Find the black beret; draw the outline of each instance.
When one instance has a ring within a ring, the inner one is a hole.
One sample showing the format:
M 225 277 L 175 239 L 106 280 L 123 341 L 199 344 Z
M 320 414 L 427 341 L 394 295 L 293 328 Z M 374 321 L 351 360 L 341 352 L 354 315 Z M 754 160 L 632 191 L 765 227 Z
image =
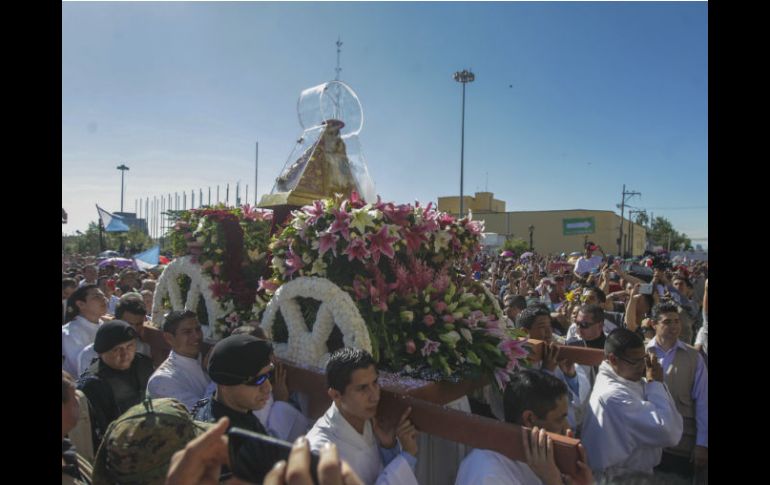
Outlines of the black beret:
M 117 345 L 130 341 L 138 337 L 134 328 L 126 322 L 121 320 L 113 320 L 108 322 L 101 324 L 97 330 L 95 337 L 93 349 L 98 354 L 104 353 L 109 351 Z
M 260 370 L 270 364 L 270 356 L 273 350 L 269 342 L 247 334 L 230 336 L 216 343 L 209 358 L 208 371 L 210 378 L 216 383 L 222 385 L 237 385 L 259 374 Z

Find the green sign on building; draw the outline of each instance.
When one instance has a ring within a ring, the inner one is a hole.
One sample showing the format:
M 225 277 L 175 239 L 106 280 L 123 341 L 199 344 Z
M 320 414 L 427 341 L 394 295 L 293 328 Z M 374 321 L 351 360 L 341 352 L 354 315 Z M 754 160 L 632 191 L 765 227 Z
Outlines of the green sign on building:
M 595 233 L 595 221 L 594 217 L 586 217 L 584 218 L 579 218 L 563 219 L 563 235 L 568 235 L 591 234 Z

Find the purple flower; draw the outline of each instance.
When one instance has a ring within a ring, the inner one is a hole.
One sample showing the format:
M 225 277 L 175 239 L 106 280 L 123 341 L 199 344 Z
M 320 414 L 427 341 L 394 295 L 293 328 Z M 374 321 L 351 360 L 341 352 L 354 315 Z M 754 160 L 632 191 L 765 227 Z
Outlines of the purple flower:
M 426 341 L 421 351 L 422 356 L 427 356 L 438 351 L 440 344 L 439 342 L 436 342 L 426 338 Z
M 323 202 L 315 199 L 313 205 L 303 206 L 302 210 L 309 214 L 308 224 L 315 224 L 319 218 L 321 218 L 324 214 L 324 209 Z
M 370 254 L 366 247 L 364 240 L 361 238 L 353 239 L 343 253 L 348 256 L 348 260 L 351 261 L 354 259 L 358 259 L 363 262 L 364 258 L 367 258 Z
M 335 257 L 337 256 L 336 249 L 336 244 L 340 237 L 330 232 L 323 232 L 320 236 L 317 245 L 318 243 L 319 256 L 323 256 L 325 252 L 331 249 Z
M 442 317 L 442 320 L 446 323 L 453 323 L 455 319 L 454 318 L 452 314 L 447 314 Z
M 494 373 L 495 378 L 500 388 L 504 390 L 511 379 L 510 374 L 505 370 L 500 368 L 496 368 Z
M 287 268 L 286 275 L 288 277 L 303 267 L 304 263 L 301 257 L 295 253 L 290 249 L 286 254 L 285 264 Z
M 394 242 L 398 241 L 398 238 L 389 236 L 387 224 L 384 224 L 378 233 L 373 234 L 369 234 L 366 236 L 370 243 L 370 249 L 372 258 L 376 264 L 379 263 L 380 254 L 383 254 L 392 260 L 395 254 L 393 247 Z
M 335 217 L 335 221 L 332 224 L 328 231 L 332 233 L 340 232 L 345 240 L 350 241 L 349 228 L 349 214 L 345 211 L 344 204 L 339 210 L 333 209 L 332 211 Z

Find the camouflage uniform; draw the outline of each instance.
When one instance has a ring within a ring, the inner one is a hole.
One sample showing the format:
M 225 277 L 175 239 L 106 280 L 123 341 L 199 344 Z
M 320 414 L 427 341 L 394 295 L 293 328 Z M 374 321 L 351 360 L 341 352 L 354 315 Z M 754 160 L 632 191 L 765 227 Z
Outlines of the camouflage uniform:
M 165 480 L 172 455 L 185 447 L 188 442 L 203 433 L 214 424 L 194 422 L 183 403 L 171 398 L 152 399 L 148 398 L 142 403 L 132 407 L 109 426 L 103 441 L 96 454 L 93 470 L 93 484 L 150 485 L 163 485 Z

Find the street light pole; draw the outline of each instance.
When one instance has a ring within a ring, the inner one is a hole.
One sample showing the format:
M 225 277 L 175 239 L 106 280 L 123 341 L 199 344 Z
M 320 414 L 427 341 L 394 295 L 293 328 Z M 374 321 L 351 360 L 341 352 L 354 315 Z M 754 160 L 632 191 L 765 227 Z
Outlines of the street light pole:
M 529 228 L 530 246 L 529 250 L 532 251 L 533 251 L 533 234 L 535 227 L 532 225 L 530 225 Z
M 460 188 L 460 210 L 459 217 L 463 218 L 464 202 L 464 194 L 463 190 L 464 174 L 464 129 L 465 107 L 465 85 L 469 82 L 473 82 L 475 79 L 475 75 L 469 70 L 464 70 L 453 73 L 454 80 L 461 83 L 463 87 L 462 92 L 462 111 L 461 134 L 461 165 Z
M 123 164 L 122 164 L 116 168 L 121 171 L 121 206 L 120 204 L 121 210 L 120 208 L 121 213 L 123 212 L 124 190 L 124 177 L 125 171 L 129 170 L 129 167 L 128 167 Z

